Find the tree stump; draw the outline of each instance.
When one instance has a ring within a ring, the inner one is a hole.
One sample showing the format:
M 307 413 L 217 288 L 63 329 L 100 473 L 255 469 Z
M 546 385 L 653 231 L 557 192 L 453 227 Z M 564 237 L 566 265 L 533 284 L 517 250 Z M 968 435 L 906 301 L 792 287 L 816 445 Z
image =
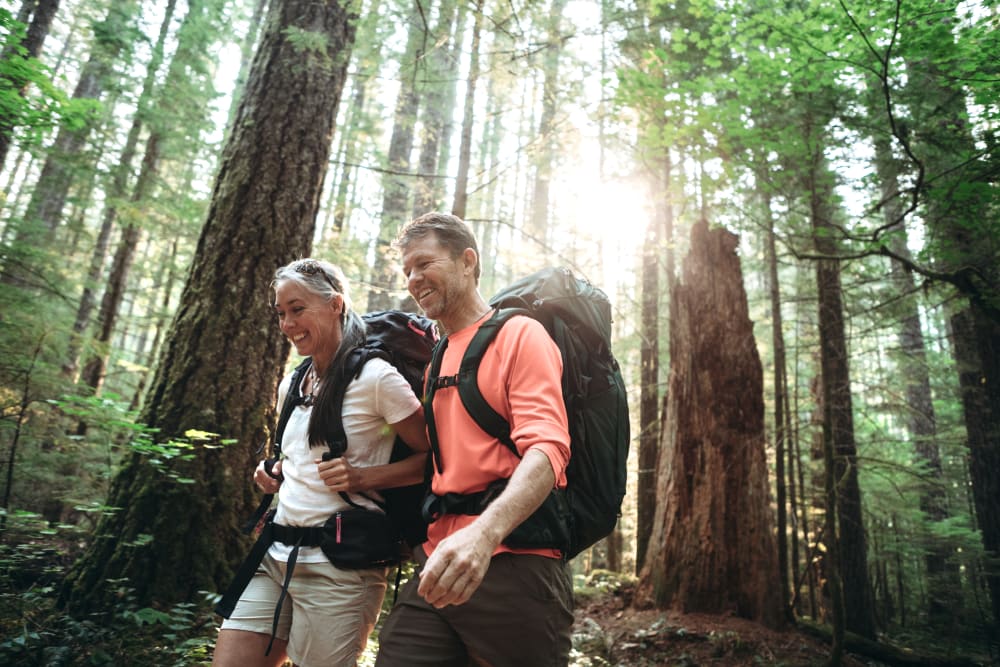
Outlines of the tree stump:
M 669 385 L 657 467 L 657 508 L 646 563 L 640 575 L 638 602 L 683 612 L 730 613 L 778 628 L 783 621 L 766 465 L 762 367 L 754 340 L 734 234 L 701 221 L 692 228 L 691 250 L 684 262 L 681 279 L 671 286 Z

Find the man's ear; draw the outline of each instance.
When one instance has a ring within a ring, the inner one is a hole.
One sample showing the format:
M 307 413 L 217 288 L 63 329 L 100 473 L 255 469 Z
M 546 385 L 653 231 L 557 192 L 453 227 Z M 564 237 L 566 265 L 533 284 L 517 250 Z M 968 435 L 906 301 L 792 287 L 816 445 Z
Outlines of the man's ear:
M 479 261 L 478 254 L 473 248 L 466 248 L 462 254 L 462 261 L 466 271 L 465 272 L 474 276 L 475 268 Z

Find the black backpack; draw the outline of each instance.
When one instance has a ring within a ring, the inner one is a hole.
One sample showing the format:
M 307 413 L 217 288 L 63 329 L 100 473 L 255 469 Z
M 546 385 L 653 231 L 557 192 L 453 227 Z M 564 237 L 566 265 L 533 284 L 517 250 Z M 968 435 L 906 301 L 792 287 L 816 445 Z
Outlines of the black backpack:
M 481 428 L 518 454 L 510 435 L 509 423 L 483 399 L 475 375 L 484 353 L 503 325 L 514 315 L 527 315 L 541 322 L 562 353 L 563 367 L 562 387 L 571 438 L 571 456 L 567 469 L 567 488 L 553 491 L 542 506 L 503 541 L 507 546 L 525 548 L 556 547 L 569 559 L 610 533 L 615 526 L 626 489 L 626 463 L 631 439 L 626 391 L 618 363 L 611 352 L 611 306 L 606 294 L 586 281 L 578 279 L 567 269 L 548 268 L 530 275 L 496 294 L 489 302 L 497 312 L 479 327 L 462 359 L 458 375 L 452 378 L 438 378 L 446 339 L 435 348 L 425 391 L 425 411 L 435 464 L 440 470 L 441 462 L 431 405 L 435 391 L 444 386 L 456 385 L 463 405 Z M 481 493 L 468 495 L 429 496 L 425 511 L 426 519 L 444 513 L 479 514 L 502 489 L 508 480 L 500 480 Z
M 341 412 L 347 383 L 359 376 L 366 362 L 373 357 L 383 358 L 395 367 L 408 382 L 418 397 L 422 397 L 424 372 L 438 338 L 434 322 L 422 316 L 395 310 L 368 313 L 362 316 L 366 326 L 366 339 L 364 344 L 350 352 L 344 363 L 342 381 L 336 384 L 340 390 L 334 396 L 337 413 Z M 386 502 L 380 504 L 411 548 L 425 541 L 427 524 L 421 513 L 421 506 L 428 489 L 427 479 L 422 483 L 379 491 Z M 293 371 L 290 388 L 281 409 L 275 435 L 271 462 L 280 459 L 281 441 L 285 427 L 293 409 L 303 401 L 300 390 L 302 376 L 311 365 L 311 359 L 306 359 Z M 346 449 L 346 436 L 342 423 L 337 421 L 333 432 L 327 435 L 328 451 L 323 458 L 340 457 Z M 413 453 L 398 435 L 393 446 L 391 462 L 403 459 Z M 271 496 L 266 496 L 261 505 L 266 508 L 271 503 Z

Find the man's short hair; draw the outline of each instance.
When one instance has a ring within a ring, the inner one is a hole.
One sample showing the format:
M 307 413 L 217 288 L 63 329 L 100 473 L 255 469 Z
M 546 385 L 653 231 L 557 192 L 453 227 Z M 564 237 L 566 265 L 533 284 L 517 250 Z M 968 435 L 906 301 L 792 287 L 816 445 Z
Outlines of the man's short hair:
M 478 244 L 474 234 L 468 224 L 456 215 L 439 212 L 431 212 L 419 216 L 402 227 L 394 243 L 397 248 L 404 250 L 412 241 L 425 238 L 433 233 L 441 245 L 448 249 L 453 259 L 459 258 L 466 248 L 474 249 L 477 258 L 474 274 L 477 283 L 481 273 L 481 263 L 479 257 Z

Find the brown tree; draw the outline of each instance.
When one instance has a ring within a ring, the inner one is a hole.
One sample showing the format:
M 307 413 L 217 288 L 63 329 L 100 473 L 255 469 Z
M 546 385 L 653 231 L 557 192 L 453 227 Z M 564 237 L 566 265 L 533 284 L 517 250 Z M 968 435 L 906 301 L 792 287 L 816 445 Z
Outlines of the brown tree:
M 657 494 L 659 501 L 646 561 L 640 577 L 639 601 L 686 612 L 731 613 L 777 627 L 783 622 L 771 512 L 766 467 L 762 366 L 756 349 L 736 247 L 737 237 L 722 229 L 710 230 L 706 220 L 693 226 L 690 253 L 684 262 L 681 279 L 672 284 L 670 316 L 670 375 L 658 465 Z
M 640 424 L 637 479 L 636 572 L 641 572 L 645 560 L 656 511 L 656 466 L 661 425 L 659 420 L 660 398 L 659 384 L 660 366 L 660 327 L 658 319 L 660 300 L 661 253 L 666 253 L 667 279 L 672 280 L 673 264 L 673 249 L 670 241 L 673 225 L 673 212 L 670 200 L 672 165 L 669 149 L 665 148 L 649 160 L 653 166 L 649 175 L 652 191 L 657 193 L 655 215 L 651 216 L 647 229 L 642 259 L 641 336 L 640 351 Z
M 276 329 L 266 295 L 275 268 L 309 250 L 349 53 L 354 40 L 353 17 L 340 3 L 304 0 L 272 1 L 243 97 L 223 153 L 208 215 L 174 321 L 166 338 L 141 414 L 159 444 L 182 438 L 193 429 L 219 434 L 206 442 L 195 441 L 189 457 L 177 457 L 159 468 L 138 452 L 129 457 L 112 484 L 108 503 L 121 509 L 101 520 L 91 545 L 72 570 L 61 592 L 61 602 L 79 610 L 109 609 L 110 579 L 124 579 L 140 603 L 196 599 L 199 590 L 217 590 L 225 585 L 248 545 L 237 529 L 256 501 L 249 478 L 274 410 L 270 405 L 289 348 Z
M 476 0 L 475 5 L 473 31 L 470 52 L 470 62 L 465 102 L 463 106 L 463 119 L 460 136 L 459 161 L 452 210 L 453 215 L 465 218 L 468 199 L 468 188 L 473 124 L 475 119 L 474 112 L 475 95 L 479 77 L 480 42 L 483 18 L 483 0 Z M 485 243 L 489 243 L 489 236 L 481 233 L 479 235 Z M 485 257 L 487 248 L 485 244 L 483 250 Z
M 868 577 L 867 548 L 858 471 L 857 450 L 854 427 L 848 351 L 845 327 L 840 265 L 835 235 L 837 210 L 833 184 L 834 179 L 818 142 L 805 183 L 809 199 L 809 211 L 815 247 L 819 257 L 816 264 L 824 444 L 832 448 L 833 475 L 836 497 L 836 535 L 828 529 L 823 537 L 828 549 L 837 549 L 839 557 L 838 570 L 842 580 L 844 604 L 851 613 L 845 617 L 846 629 L 870 639 L 876 637 L 872 593 Z
M 968 461 L 974 507 L 988 561 L 995 562 L 1000 555 L 1000 420 L 1000 263 L 997 241 L 1000 235 L 996 206 L 996 162 L 989 150 L 981 152 L 967 106 L 965 80 L 955 77 L 951 63 L 955 39 L 950 27 L 959 16 L 943 14 L 938 21 L 929 22 L 926 30 L 905 32 L 902 43 L 907 71 L 907 98 L 913 119 L 910 133 L 897 129 L 895 139 L 906 148 L 917 174 L 914 190 L 920 194 L 935 266 L 932 277 L 952 283 L 964 298 L 951 306 L 950 323 L 969 449 Z M 1000 575 L 995 565 L 986 566 L 986 576 L 995 624 L 1000 630 Z M 896 257 L 911 266 L 905 257 Z
M 406 46 L 400 65 L 400 85 L 393 117 L 393 126 L 387 158 L 387 169 L 383 175 L 383 196 L 379 236 L 376 240 L 376 251 L 372 271 L 372 288 L 368 298 L 368 310 L 380 310 L 396 306 L 394 292 L 401 284 L 398 271 L 390 258 L 390 245 L 398 230 L 406 221 L 412 181 L 410 177 L 411 163 L 410 157 L 415 140 L 415 126 L 421 103 L 421 91 L 418 70 L 422 68 L 428 40 L 427 28 L 423 15 L 424 8 L 416 2 L 410 10 L 407 21 L 408 29 Z

